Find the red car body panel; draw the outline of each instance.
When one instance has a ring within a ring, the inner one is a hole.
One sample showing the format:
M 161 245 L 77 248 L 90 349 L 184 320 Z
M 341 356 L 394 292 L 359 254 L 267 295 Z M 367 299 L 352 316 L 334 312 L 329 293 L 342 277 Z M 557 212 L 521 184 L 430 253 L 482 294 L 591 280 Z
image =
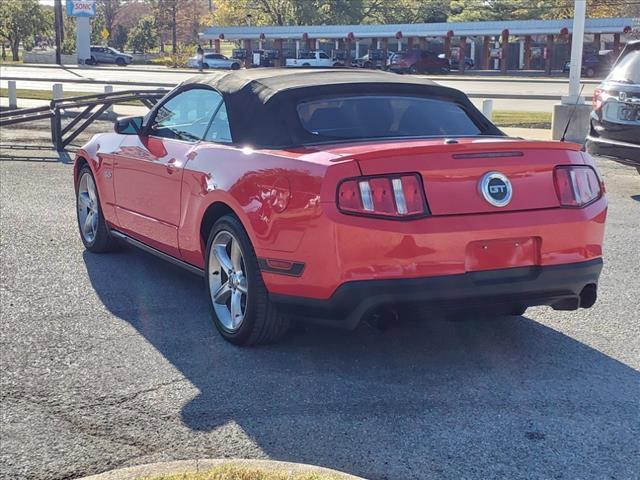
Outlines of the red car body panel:
M 305 264 L 300 277 L 262 271 L 264 281 L 270 293 L 327 300 L 345 281 L 428 277 L 534 265 L 544 266 L 580 262 L 601 257 L 607 202 L 604 195 L 584 208 L 561 208 L 554 188 L 553 169 L 556 165 L 593 165 L 593 160 L 573 144 L 553 142 L 533 142 L 514 139 L 459 139 L 457 144 L 446 143 L 441 139 L 350 143 L 281 150 L 255 150 L 204 142 L 194 143 L 132 135 L 105 134 L 97 136 L 77 154 L 87 161 L 93 171 L 107 223 L 117 229 L 157 249 L 202 269 L 206 234 L 200 231 L 205 214 L 212 205 L 223 205 L 235 213 L 245 227 L 258 257 Z M 416 219 L 392 220 L 343 214 L 336 205 L 336 188 L 341 179 L 364 175 L 408 172 L 421 174 L 431 215 Z M 476 187 L 480 176 L 495 169 L 511 177 L 514 199 L 507 207 L 494 207 L 483 201 Z

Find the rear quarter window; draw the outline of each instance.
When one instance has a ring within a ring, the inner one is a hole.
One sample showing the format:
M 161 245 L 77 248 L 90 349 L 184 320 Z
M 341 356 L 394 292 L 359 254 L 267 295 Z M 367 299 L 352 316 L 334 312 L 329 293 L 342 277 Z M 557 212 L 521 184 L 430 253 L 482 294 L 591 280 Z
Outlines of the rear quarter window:
M 355 139 L 395 137 L 471 136 L 482 134 L 482 130 L 473 120 L 461 105 L 450 100 L 410 96 L 397 96 L 378 95 L 374 96 L 354 96 L 317 99 L 300 102 L 297 107 L 298 115 L 304 130 L 317 137 L 319 141 L 334 139 Z
M 635 49 L 631 51 L 623 57 L 611 72 L 607 78 L 607 80 L 633 84 L 640 84 L 640 50 Z

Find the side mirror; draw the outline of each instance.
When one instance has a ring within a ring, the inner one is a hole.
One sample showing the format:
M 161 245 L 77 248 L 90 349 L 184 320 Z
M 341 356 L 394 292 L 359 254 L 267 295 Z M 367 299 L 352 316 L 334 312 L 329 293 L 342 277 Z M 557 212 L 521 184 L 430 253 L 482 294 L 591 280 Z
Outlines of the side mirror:
M 138 135 L 142 132 L 143 117 L 137 116 L 126 117 L 120 118 L 115 121 L 114 128 L 115 132 L 119 134 L 130 135 Z

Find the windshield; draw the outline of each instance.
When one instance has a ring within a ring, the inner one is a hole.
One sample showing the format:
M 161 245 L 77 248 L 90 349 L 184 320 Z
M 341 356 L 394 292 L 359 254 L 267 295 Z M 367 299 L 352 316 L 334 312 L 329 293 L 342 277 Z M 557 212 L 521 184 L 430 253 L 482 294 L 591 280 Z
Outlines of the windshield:
M 611 72 L 607 78 L 610 81 L 633 84 L 640 84 L 640 50 L 633 50 L 623 57 L 616 67 Z
M 378 96 L 335 97 L 302 102 L 297 107 L 299 117 L 304 129 L 322 139 L 344 139 L 440 136 L 467 136 L 478 135 L 482 132 L 461 105 L 449 100 L 409 96 Z

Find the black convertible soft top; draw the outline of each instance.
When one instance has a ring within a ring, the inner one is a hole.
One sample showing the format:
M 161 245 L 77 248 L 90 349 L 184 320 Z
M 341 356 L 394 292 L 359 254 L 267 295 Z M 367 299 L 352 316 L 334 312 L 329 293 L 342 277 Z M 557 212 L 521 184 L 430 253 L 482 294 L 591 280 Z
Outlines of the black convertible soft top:
M 305 69 L 257 68 L 227 72 L 218 72 L 194 77 L 182 83 L 175 92 L 203 85 L 207 85 L 222 94 L 228 113 L 233 143 L 268 148 L 288 148 L 310 143 L 317 143 L 318 139 L 302 127 L 296 108 L 301 101 L 328 96 L 372 94 L 416 95 L 449 100 L 460 104 L 485 135 L 504 135 L 482 115 L 462 92 L 419 77 L 401 76 L 396 74 L 373 70 L 339 69 Z

